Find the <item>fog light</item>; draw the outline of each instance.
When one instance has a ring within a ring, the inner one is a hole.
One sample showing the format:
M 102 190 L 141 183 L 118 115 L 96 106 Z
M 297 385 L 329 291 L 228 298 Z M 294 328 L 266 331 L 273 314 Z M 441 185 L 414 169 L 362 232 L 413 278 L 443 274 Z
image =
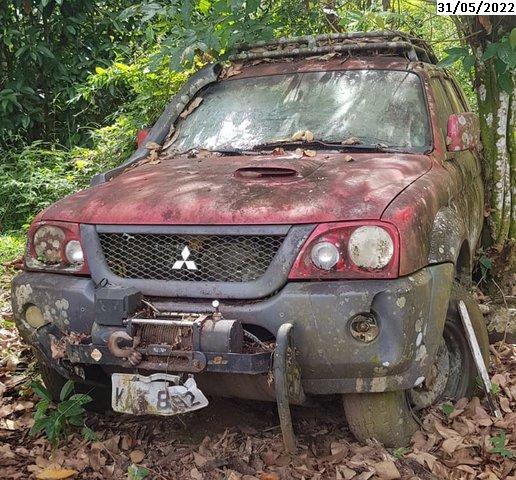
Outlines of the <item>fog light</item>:
M 379 333 L 379 328 L 376 319 L 373 314 L 369 313 L 361 313 L 353 317 L 350 322 L 350 330 L 353 337 L 358 340 L 363 342 L 368 343 L 376 339 Z
M 41 327 L 47 323 L 44 318 L 43 313 L 39 307 L 32 305 L 26 309 L 25 314 L 25 319 L 28 324 L 35 329 Z

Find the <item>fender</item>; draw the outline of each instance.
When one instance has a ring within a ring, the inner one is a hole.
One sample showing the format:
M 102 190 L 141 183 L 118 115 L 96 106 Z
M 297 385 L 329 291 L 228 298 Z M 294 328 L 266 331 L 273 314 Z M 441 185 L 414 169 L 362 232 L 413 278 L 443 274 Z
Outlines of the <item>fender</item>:
M 452 207 L 444 207 L 438 211 L 434 218 L 432 230 L 430 234 L 430 247 L 428 255 L 428 263 L 431 264 L 450 262 L 456 264 L 464 242 L 469 245 L 466 225 L 464 219 L 459 216 L 456 209 Z
M 426 266 L 444 263 L 460 263 L 459 269 L 463 274 L 470 273 L 473 253 L 471 249 L 476 243 L 477 231 L 470 231 L 468 224 L 467 204 L 461 198 L 457 184 L 450 179 L 449 173 L 435 160 L 431 170 L 414 182 L 397 197 L 391 203 L 382 215 L 382 220 L 394 223 L 400 232 L 400 276 L 408 275 Z

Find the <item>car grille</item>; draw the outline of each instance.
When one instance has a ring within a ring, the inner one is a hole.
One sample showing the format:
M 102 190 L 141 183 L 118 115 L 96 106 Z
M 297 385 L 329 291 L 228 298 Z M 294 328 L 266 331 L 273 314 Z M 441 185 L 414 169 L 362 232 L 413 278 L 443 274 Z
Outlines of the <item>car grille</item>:
M 211 235 L 127 233 L 108 233 L 102 232 L 98 234 L 107 265 L 112 272 L 121 278 L 178 281 L 233 282 L 253 281 L 261 277 L 265 272 L 285 239 L 285 235 Z

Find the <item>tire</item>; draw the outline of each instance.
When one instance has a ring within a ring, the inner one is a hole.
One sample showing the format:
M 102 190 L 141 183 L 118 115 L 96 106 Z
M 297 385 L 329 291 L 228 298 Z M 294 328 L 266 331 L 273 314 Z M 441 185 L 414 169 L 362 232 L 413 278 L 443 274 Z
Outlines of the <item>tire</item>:
M 380 393 L 356 393 L 343 395 L 343 401 L 345 414 L 350 430 L 358 440 L 363 441 L 374 438 L 387 447 L 397 447 L 409 445 L 412 436 L 417 429 L 418 425 L 408 401 L 405 391 L 393 391 Z
M 109 387 L 102 387 L 85 383 L 75 382 L 74 387 L 76 393 L 82 393 L 87 394 L 92 397 L 92 401 L 84 405 L 87 410 L 101 413 L 110 410 L 111 391 Z M 60 402 L 60 393 L 67 379 L 41 359 L 40 355 L 36 353 L 36 356 L 41 377 L 46 388 L 55 402 Z
M 481 311 L 471 295 L 461 285 L 453 284 L 443 335 L 444 343 L 447 351 L 448 373 L 438 392 L 433 395 L 422 396 L 416 389 L 409 391 L 398 391 L 378 393 L 357 393 L 343 395 L 344 410 L 350 430 L 360 442 L 373 437 L 387 447 L 402 447 L 409 444 L 412 436 L 419 426 L 413 404 L 424 399 L 429 403 L 421 407 L 423 408 L 446 400 L 455 401 L 465 396 L 471 396 L 476 390 L 477 369 L 469 348 L 458 310 L 458 303 L 461 299 L 466 304 L 484 360 L 487 366 L 489 358 L 489 343 L 487 329 Z

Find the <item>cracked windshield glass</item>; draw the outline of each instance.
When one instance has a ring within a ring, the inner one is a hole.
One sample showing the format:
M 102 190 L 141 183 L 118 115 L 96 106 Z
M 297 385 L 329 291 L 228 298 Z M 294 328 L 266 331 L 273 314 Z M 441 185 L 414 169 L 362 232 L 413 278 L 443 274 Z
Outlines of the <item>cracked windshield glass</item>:
M 423 91 L 419 77 L 415 74 L 399 71 L 365 70 L 297 73 L 227 80 L 208 86 L 192 103 L 197 107 L 178 123 L 175 140 L 172 147 L 175 151 L 186 151 L 192 149 L 221 150 L 228 149 L 251 149 L 256 146 L 290 139 L 295 131 L 306 130 L 312 131 L 316 140 L 339 143 L 351 137 L 356 138 L 364 145 L 378 145 L 415 151 L 425 151 L 431 143 L 427 113 Z

